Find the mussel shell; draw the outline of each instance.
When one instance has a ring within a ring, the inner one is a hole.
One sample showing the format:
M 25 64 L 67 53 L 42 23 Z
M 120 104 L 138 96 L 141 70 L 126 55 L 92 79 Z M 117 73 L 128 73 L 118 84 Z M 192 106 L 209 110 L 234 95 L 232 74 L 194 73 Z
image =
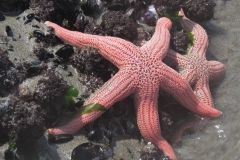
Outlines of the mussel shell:
M 31 13 L 26 16 L 28 18 L 26 19 L 31 19 L 31 21 L 34 17 L 34 13 Z
M 40 30 L 34 30 L 33 32 L 33 36 L 37 38 L 41 38 L 45 37 L 45 34 Z
M 65 46 L 59 49 L 55 54 L 60 57 L 64 59 L 64 60 L 68 60 L 70 56 L 74 53 L 73 47 L 69 45 L 65 45 Z
M 131 14 L 129 16 L 134 19 L 136 20 L 139 19 L 146 9 L 147 9 L 148 5 L 150 5 L 150 0 L 147 0 L 143 1 L 138 1 L 134 2 L 136 1 L 131 2 L 131 5 L 133 9 L 131 12 Z
M 103 137 L 102 133 L 100 129 L 95 129 L 97 130 L 91 130 L 87 135 L 88 140 L 93 141 L 98 141 Z
M 4 15 L 0 12 L 0 21 L 4 21 L 5 19 Z
M 126 10 L 127 6 L 129 6 L 130 2 L 129 4 L 129 0 L 114 0 L 108 4 L 107 7 L 109 10 L 119 11 L 122 10 Z
M 100 157 L 103 151 L 100 146 L 96 145 L 95 145 L 92 143 L 83 143 L 78 146 L 72 151 L 71 160 L 87 160 L 96 159 L 100 159 Z
M 6 26 L 5 30 L 7 34 L 7 36 L 12 37 L 13 37 L 13 32 L 10 26 Z
M 64 143 L 70 141 L 74 138 L 72 134 L 60 134 L 58 135 L 49 135 L 48 138 L 48 142 L 53 143 Z

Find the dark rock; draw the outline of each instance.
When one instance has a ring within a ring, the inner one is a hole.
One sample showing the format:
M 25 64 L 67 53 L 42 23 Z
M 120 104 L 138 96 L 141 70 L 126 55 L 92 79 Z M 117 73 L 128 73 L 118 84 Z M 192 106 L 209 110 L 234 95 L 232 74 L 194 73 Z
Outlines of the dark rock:
M 19 159 L 16 154 L 16 150 L 14 149 L 6 149 L 4 152 L 4 160 L 19 160 Z
M 91 16 L 96 19 L 100 17 L 101 13 L 102 12 L 97 0 L 87 0 L 87 2 L 82 4 L 81 7 L 81 8 L 83 11 L 84 15 L 89 16 Z
M 83 11 L 78 11 L 76 14 L 76 19 L 74 25 L 74 26 L 76 29 L 77 30 L 81 32 L 84 32 L 85 27 L 89 22 L 85 17 L 82 12 Z
M 23 11 L 29 7 L 29 0 L 10 0 L 12 1 L 6 0 L 2 0 L 1 3 L 0 8 L 0 12 L 1 12 L 5 15 L 16 16 L 23 12 Z
M 78 7 L 79 1 L 77 0 L 62 0 L 64 1 L 54 0 L 50 1 L 46 0 L 40 0 L 42 1 L 36 0 L 31 0 L 30 7 L 35 13 L 36 16 L 33 18 L 38 21 L 40 20 L 44 22 L 48 20 L 56 23 L 62 25 L 64 20 L 65 19 L 69 21 L 69 23 L 74 23 L 72 19 L 76 16 L 74 16 L 75 14 L 76 8 Z M 70 24 L 71 27 L 74 24 Z
M 4 21 L 5 20 L 5 16 L 0 12 L 0 21 Z

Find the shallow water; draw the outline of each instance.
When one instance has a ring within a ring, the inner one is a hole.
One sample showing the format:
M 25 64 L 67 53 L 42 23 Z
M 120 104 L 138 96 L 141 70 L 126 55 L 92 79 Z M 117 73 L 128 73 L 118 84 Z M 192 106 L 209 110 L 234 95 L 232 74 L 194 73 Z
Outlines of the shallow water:
M 223 112 L 223 116 L 208 121 L 206 125 L 195 128 L 195 132 L 189 135 L 183 136 L 181 143 L 174 147 L 177 157 L 181 160 L 193 160 L 197 159 L 202 160 L 223 160 L 227 159 L 236 160 L 240 159 L 240 155 L 239 151 L 240 145 L 240 96 L 239 97 L 240 89 L 239 85 L 240 83 L 240 12 L 238 6 L 240 2 L 237 0 L 216 0 L 217 5 L 215 9 L 215 20 L 210 21 L 206 26 L 209 37 L 209 47 L 207 53 L 208 60 L 217 60 L 225 64 L 227 71 L 225 77 L 217 81 L 211 82 L 211 89 L 215 107 Z M 26 152 L 33 153 L 24 159 L 70 159 L 71 151 L 76 146 L 79 144 L 87 141 L 84 136 L 76 136 L 72 142 L 56 146 L 51 146 L 47 144 L 43 138 L 35 146 Z M 127 159 L 131 156 L 131 159 L 138 159 L 143 144 L 137 140 L 122 137 L 113 144 L 113 149 L 115 152 L 113 159 L 118 159 L 120 158 Z M 21 47 L 22 43 L 19 49 L 23 51 L 24 49 L 26 54 L 31 52 L 27 46 Z M 0 34 L 4 34 L 4 24 L 0 22 Z M 30 43 L 31 44 L 31 40 L 23 39 Z M 17 45 L 16 45 L 14 50 L 18 50 Z M 28 58 L 33 58 L 29 54 Z M 133 154 L 128 154 L 130 150 Z
M 214 159 L 221 160 L 229 159 L 234 160 L 240 159 L 240 154 L 239 150 L 240 146 L 240 104 L 240 94 L 239 96 L 240 88 L 239 86 L 240 82 L 240 12 L 238 6 L 240 2 L 236 0 L 216 0 L 217 5 L 215 9 L 215 15 L 216 20 L 211 20 L 206 29 L 209 36 L 209 47 L 207 52 L 207 56 L 209 60 L 215 59 L 225 64 L 227 69 L 225 77 L 220 80 L 211 83 L 211 89 L 214 101 L 215 107 L 223 112 L 223 115 L 208 122 L 208 124 L 192 136 L 185 137 L 182 141 L 182 145 L 174 148 L 179 159 L 187 159 L 191 160 L 193 159 L 210 160 Z

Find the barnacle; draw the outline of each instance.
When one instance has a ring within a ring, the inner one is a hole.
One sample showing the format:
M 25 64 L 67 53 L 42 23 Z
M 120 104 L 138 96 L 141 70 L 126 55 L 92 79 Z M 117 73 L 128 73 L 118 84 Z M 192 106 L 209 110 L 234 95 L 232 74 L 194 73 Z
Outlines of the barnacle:
M 130 18 L 120 12 L 116 11 L 112 11 L 114 12 L 106 12 L 102 17 L 102 21 L 101 25 L 104 29 L 105 30 L 107 35 L 117 37 L 131 41 L 132 41 L 137 38 L 137 28 L 133 19 Z
M 12 141 L 24 143 L 30 143 L 35 141 L 42 136 L 45 130 L 45 123 L 46 111 L 39 105 L 34 102 L 26 102 L 19 99 L 11 96 L 8 102 L 9 107 L 8 108 L 5 115 L 3 116 L 1 124 L 4 130 L 6 130 L 9 137 Z

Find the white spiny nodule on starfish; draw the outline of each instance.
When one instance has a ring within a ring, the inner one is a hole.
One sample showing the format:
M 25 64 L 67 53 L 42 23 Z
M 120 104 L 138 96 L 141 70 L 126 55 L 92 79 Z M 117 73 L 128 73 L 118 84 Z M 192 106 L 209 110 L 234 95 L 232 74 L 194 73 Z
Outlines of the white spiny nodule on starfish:
M 170 35 L 169 31 L 173 23 L 167 18 L 162 18 L 157 21 L 155 32 L 151 39 L 144 45 L 140 48 L 129 42 L 119 38 L 114 37 L 91 35 L 73 31 L 69 31 L 51 22 L 46 22 L 45 24 L 53 28 L 56 35 L 67 43 L 77 47 L 84 47 L 91 46 L 97 48 L 100 54 L 119 68 L 118 72 L 86 101 L 84 105 L 86 105 L 94 103 L 103 105 L 107 110 L 116 102 L 123 99 L 131 94 L 134 94 L 134 98 L 137 117 L 137 122 L 141 133 L 145 140 L 152 142 L 158 146 L 170 159 L 176 159 L 173 149 L 161 135 L 158 111 L 158 97 L 159 89 L 166 91 L 173 95 L 182 105 L 194 112 L 201 115 L 206 116 L 216 117 L 221 115 L 221 112 L 202 102 L 196 97 L 188 82 L 181 77 L 179 73 L 172 69 L 162 62 L 162 60 L 167 54 L 169 47 Z M 74 133 L 90 122 L 98 118 L 104 111 L 95 111 L 87 114 L 80 114 L 67 124 L 63 126 L 49 129 L 49 134 L 55 134 Z

